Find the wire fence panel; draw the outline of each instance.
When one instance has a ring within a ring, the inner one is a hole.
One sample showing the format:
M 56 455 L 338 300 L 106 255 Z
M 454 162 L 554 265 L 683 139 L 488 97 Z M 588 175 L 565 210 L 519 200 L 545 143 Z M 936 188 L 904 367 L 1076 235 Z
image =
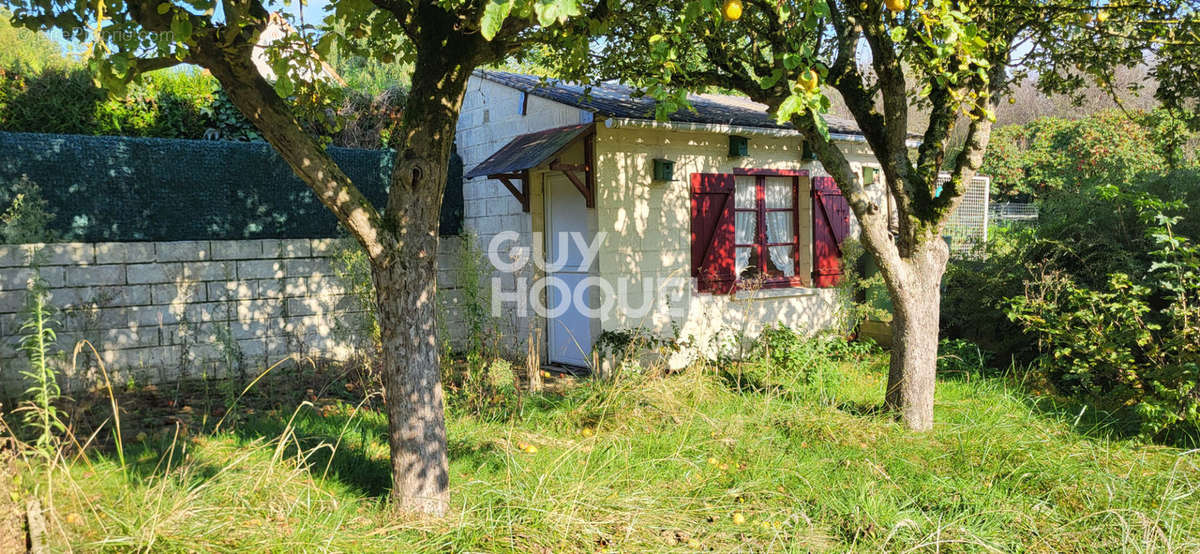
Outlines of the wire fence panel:
M 962 199 L 958 207 L 950 216 L 942 233 L 948 238 L 952 254 L 959 255 L 969 255 L 975 253 L 981 253 L 988 237 L 990 184 L 991 177 L 976 175 L 971 181 L 964 192 Z M 944 174 L 939 177 L 939 192 L 941 185 L 949 181 L 949 174 Z
M 991 205 L 990 210 L 990 217 L 993 225 L 1009 227 L 1017 225 L 1036 225 L 1039 215 L 1036 205 L 1032 203 L 1023 203 L 1009 202 L 1007 203 L 996 203 Z

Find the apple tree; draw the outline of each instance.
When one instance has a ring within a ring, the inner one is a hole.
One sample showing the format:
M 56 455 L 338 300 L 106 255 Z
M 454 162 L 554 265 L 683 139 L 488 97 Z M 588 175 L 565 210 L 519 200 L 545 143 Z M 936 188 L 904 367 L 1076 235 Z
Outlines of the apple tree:
M 881 270 L 894 304 L 892 357 L 884 403 L 912 430 L 932 428 L 941 280 L 950 254 L 941 232 L 980 165 L 989 141 L 997 105 L 1018 80 L 1036 75 L 1043 90 L 1070 93 L 1089 83 L 1110 83 L 1117 67 L 1148 64 L 1159 81 L 1155 95 L 1169 108 L 1194 119 L 1200 78 L 1200 25 L 1196 0 L 1090 2 L 1086 0 L 918 0 L 910 5 L 904 0 L 635 0 L 622 3 L 587 61 L 568 55 L 556 61 L 563 73 L 582 80 L 623 79 L 659 99 L 659 117 L 687 107 L 687 91 L 735 91 L 765 105 L 781 121 L 791 122 L 844 194 L 861 226 L 861 239 Z M 885 210 L 867 195 L 863 183 L 828 132 L 821 117 L 830 107 L 829 95 L 837 95 L 849 111 L 877 159 L 898 212 L 899 226 L 891 229 Z M 955 129 L 965 130 L 965 141 L 957 151 L 950 141 Z M 939 183 L 941 172 L 949 172 L 949 182 Z M 913 112 L 924 112 L 919 124 Z
M 402 511 L 442 514 L 448 505 L 447 445 L 435 320 L 437 230 L 445 177 L 464 91 L 474 68 L 502 61 L 537 41 L 561 40 L 565 35 L 550 30 L 568 20 L 600 17 L 607 4 L 582 0 L 331 0 L 322 22 L 307 22 L 293 15 L 283 37 L 261 40 L 276 12 L 290 13 L 288 0 L 100 0 L 92 3 L 69 0 L 5 0 L 17 23 L 36 30 L 60 29 L 66 37 L 90 44 L 88 62 L 100 84 L 117 94 L 148 72 L 187 63 L 210 70 L 230 99 L 367 252 L 379 309 L 394 502 Z M 322 77 L 320 57 L 336 46 L 346 52 L 409 63 L 414 67 L 399 133 L 392 140 L 396 153 L 386 206 L 377 210 L 325 151 L 326 141 L 310 132 L 307 123 L 325 117 L 337 86 Z M 265 56 L 270 72 L 256 69 Z

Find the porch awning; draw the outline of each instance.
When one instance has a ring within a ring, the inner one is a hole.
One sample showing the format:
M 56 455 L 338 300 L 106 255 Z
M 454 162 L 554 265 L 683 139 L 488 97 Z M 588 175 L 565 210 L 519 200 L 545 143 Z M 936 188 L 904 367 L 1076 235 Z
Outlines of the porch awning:
M 592 126 L 592 122 L 549 129 L 517 136 L 477 166 L 465 174 L 465 178 L 485 176 L 517 174 L 537 166 L 561 150 L 577 138 L 588 132 Z

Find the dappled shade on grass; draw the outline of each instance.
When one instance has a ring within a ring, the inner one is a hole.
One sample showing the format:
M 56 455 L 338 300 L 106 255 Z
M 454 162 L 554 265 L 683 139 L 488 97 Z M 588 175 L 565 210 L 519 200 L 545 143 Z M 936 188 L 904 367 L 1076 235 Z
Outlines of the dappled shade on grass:
M 162 436 L 127 446 L 128 477 L 112 455 L 94 453 L 54 471 L 54 542 L 85 550 L 97 548 L 173 550 L 282 550 L 308 546 L 344 551 L 445 550 L 566 551 L 696 549 L 806 550 L 895 549 L 934 545 L 1011 550 L 1200 549 L 1200 461 L 1195 453 L 1076 433 L 1071 420 L 1032 409 L 1023 395 L 996 378 L 956 376 L 939 384 L 935 431 L 916 435 L 871 409 L 887 379 L 885 358 L 873 354 L 857 362 L 836 362 L 842 377 L 818 395 L 788 389 L 803 385 L 779 372 L 756 372 L 754 390 L 735 388 L 730 368 L 698 367 L 666 377 L 582 381 L 560 393 L 524 397 L 519 409 L 513 399 L 482 413 L 449 406 L 451 514 L 443 520 L 398 519 L 387 507 L 388 465 L 384 415 L 351 402 L 317 399 L 299 407 L 258 409 L 216 434 L 193 433 L 174 442 Z

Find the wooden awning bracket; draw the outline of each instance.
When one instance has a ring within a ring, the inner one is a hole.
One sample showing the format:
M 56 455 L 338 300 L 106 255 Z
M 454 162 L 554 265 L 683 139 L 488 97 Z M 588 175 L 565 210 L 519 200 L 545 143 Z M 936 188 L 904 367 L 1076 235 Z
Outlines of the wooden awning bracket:
M 523 211 L 528 214 L 530 210 L 529 177 L 529 171 L 525 170 L 517 173 L 494 174 L 486 176 L 490 179 L 496 179 L 500 181 L 520 203 Z M 513 180 L 520 180 L 520 185 L 519 189 L 513 182 Z
M 587 208 L 591 209 L 595 207 L 595 177 L 593 169 L 594 161 L 594 132 L 584 135 L 584 152 L 585 164 L 568 164 L 560 162 L 557 158 L 550 162 L 548 166 L 550 170 L 562 172 L 584 197 Z M 523 212 L 528 213 L 530 209 L 530 173 L 528 169 L 519 172 L 492 174 L 488 174 L 486 178 L 499 180 L 521 204 Z M 513 181 L 520 181 L 519 186 Z
M 595 177 L 593 169 L 594 161 L 594 141 L 595 133 L 589 133 L 584 138 L 584 154 L 585 164 L 571 164 L 561 163 L 558 158 L 549 163 L 549 169 L 562 172 L 572 183 L 583 196 L 587 208 L 591 209 L 595 208 Z M 579 175 L 579 172 L 583 174 L 582 180 Z

